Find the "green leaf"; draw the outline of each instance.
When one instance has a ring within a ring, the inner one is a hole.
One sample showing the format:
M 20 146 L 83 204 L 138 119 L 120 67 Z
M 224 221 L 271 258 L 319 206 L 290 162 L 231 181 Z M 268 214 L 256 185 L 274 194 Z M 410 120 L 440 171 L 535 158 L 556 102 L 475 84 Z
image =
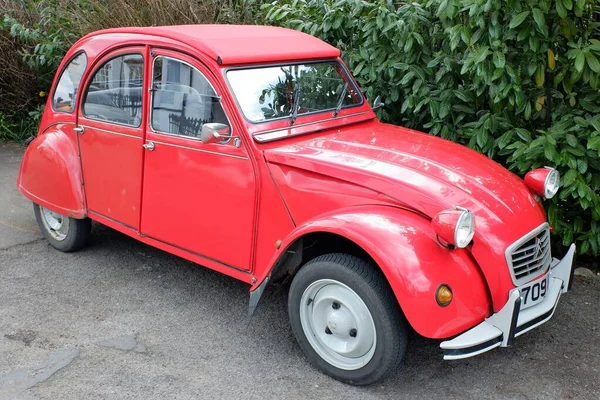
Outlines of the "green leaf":
M 539 9 L 534 7 L 533 12 L 533 16 L 539 31 L 542 35 L 547 36 L 548 34 L 548 29 L 545 18 L 543 12 Z
M 516 131 L 518 136 L 523 140 L 529 142 L 531 141 L 531 136 L 530 132 L 525 129 L 520 128 L 516 128 L 515 131 Z
M 493 61 L 495 66 L 500 69 L 504 68 L 505 64 L 506 61 L 505 56 L 502 52 L 496 51 L 494 52 Z
M 567 15 L 567 10 L 565 6 L 563 5 L 562 0 L 557 0 L 556 3 L 556 9 L 557 13 L 561 19 L 565 19 Z
M 578 142 L 577 138 L 573 135 L 571 134 L 567 134 L 566 136 L 566 140 L 570 147 L 576 147 L 578 143 Z
M 401 85 L 405 85 L 409 83 L 414 77 L 415 75 L 413 71 L 409 71 L 403 78 L 400 82 Z
M 476 136 L 477 145 L 481 148 L 483 148 L 486 144 L 489 139 L 489 135 L 487 131 L 483 129 L 479 131 Z
M 594 39 L 590 39 L 590 43 L 591 43 L 589 47 L 592 50 L 596 52 L 600 52 L 600 40 Z
M 513 29 L 517 27 L 523 23 L 530 13 L 530 11 L 525 11 L 513 16 L 509 24 L 509 29 Z
M 565 187 L 569 186 L 574 183 L 578 175 L 576 170 L 572 169 L 571 169 L 567 171 L 563 178 L 563 184 Z
M 549 141 L 545 143 L 544 148 L 544 154 L 547 160 L 551 161 L 554 160 L 554 159 L 556 155 L 556 149 L 554 145 L 552 145 Z
M 577 72 L 581 73 L 583 70 L 584 65 L 585 61 L 585 56 L 583 52 L 584 51 L 579 51 L 575 59 L 575 63 L 574 65 Z
M 473 101 L 473 97 L 472 96 L 469 92 L 461 90 L 454 90 L 453 92 L 455 95 L 457 97 L 463 101 L 467 103 L 471 103 Z
M 585 53 L 585 58 L 587 62 L 587 63 L 591 70 L 597 73 L 600 73 L 600 63 L 594 54 L 590 52 L 586 52 L 588 53 Z
M 588 168 L 588 164 L 586 160 L 584 159 L 578 159 L 577 162 L 577 167 L 578 171 L 582 174 L 584 174 L 586 173 Z
M 568 10 L 572 10 L 573 6 L 572 0 L 562 0 L 562 1 L 563 6 Z M 561 0 L 557 0 L 560 2 Z
M 589 138 L 587 144 L 587 148 L 591 150 L 596 150 L 600 151 L 600 136 Z
M 490 53 L 489 48 L 488 46 L 481 46 L 473 62 L 475 65 L 479 64 L 485 60 Z

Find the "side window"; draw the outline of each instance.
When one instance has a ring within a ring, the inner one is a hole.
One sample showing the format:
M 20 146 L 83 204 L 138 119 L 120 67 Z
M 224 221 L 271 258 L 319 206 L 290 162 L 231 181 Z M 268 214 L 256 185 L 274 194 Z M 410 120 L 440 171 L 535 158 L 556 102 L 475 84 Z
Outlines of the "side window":
M 52 108 L 56 111 L 60 111 L 70 113 L 74 110 L 78 89 L 80 85 L 82 77 L 87 65 L 87 58 L 86 54 L 82 52 L 72 59 L 62 73 L 53 95 Z
M 142 95 L 144 62 L 141 54 L 128 54 L 113 58 L 103 64 L 95 73 L 87 89 L 83 103 L 83 113 L 87 118 L 137 127 L 140 126 L 142 113 Z
M 213 88 L 205 76 L 196 69 L 185 63 L 167 57 L 157 57 L 154 62 L 153 71 L 153 90 L 151 116 L 151 128 L 158 132 L 199 138 L 203 124 L 216 122 L 230 125 L 218 97 Z

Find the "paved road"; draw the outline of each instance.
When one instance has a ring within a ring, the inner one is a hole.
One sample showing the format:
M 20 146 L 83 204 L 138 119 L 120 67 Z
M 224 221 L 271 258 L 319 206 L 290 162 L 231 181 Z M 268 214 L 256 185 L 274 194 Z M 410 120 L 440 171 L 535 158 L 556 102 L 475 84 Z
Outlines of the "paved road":
M 40 238 L 29 203 L 17 193 L 14 184 L 22 151 L 21 147 L 0 144 L 0 398 L 19 399 L 294 399 L 598 399 L 600 394 L 600 284 L 598 280 L 577 278 L 574 292 L 564 296 L 554 319 L 544 326 L 517 339 L 515 347 L 496 351 L 465 361 L 447 362 L 441 361 L 437 342 L 423 339 L 413 334 L 405 361 L 397 375 L 381 384 L 365 388 L 358 388 L 342 384 L 323 375 L 308 365 L 295 342 L 287 321 L 285 291 L 267 293 L 250 328 L 245 327 L 248 286 L 140 243 L 105 227 L 94 225 L 91 245 L 82 252 L 67 255 L 56 251 Z

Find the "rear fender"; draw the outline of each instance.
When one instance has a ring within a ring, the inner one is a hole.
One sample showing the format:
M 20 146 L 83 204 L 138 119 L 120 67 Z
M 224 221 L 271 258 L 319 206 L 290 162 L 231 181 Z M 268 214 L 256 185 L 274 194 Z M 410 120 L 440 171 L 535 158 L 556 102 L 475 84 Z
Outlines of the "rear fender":
M 81 167 L 73 124 L 57 124 L 31 141 L 24 154 L 17 182 L 18 189 L 29 199 L 33 202 L 58 213 L 75 218 L 83 218 L 87 216 L 85 204 Z
M 491 312 L 491 301 L 485 280 L 480 270 L 466 249 L 449 250 L 438 244 L 429 220 L 413 212 L 389 206 L 360 206 L 345 209 L 319 216 L 296 228 L 283 242 L 280 249 L 272 259 L 270 267 L 251 289 L 259 288 L 290 247 L 294 246 L 305 235 L 316 232 L 327 232 L 342 236 L 353 242 L 367 252 L 380 268 L 387 279 L 407 320 L 420 335 L 431 338 L 446 338 L 457 334 L 483 321 Z M 452 302 L 445 307 L 438 305 L 435 294 L 441 284 L 450 285 L 454 295 Z

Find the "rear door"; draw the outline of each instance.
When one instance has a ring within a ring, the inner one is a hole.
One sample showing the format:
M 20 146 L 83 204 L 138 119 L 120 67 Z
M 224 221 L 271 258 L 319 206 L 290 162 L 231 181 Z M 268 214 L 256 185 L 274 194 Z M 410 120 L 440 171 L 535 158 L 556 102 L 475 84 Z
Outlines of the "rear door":
M 256 185 L 253 165 L 240 135 L 239 127 L 233 125 L 219 97 L 224 94 L 205 66 L 192 58 L 172 51 L 153 49 L 152 81 L 149 124 L 146 130 L 141 230 L 142 234 L 235 269 L 250 270 L 254 235 L 254 222 L 256 211 Z M 230 125 L 234 138 L 219 143 L 203 144 L 200 140 L 200 134 L 203 124 L 216 122 Z
M 142 174 L 143 136 L 144 124 L 142 124 L 144 68 L 145 47 L 131 47 L 113 52 L 103 58 L 88 78 L 78 114 L 79 143 L 88 212 L 119 223 L 135 230 L 139 230 Z

